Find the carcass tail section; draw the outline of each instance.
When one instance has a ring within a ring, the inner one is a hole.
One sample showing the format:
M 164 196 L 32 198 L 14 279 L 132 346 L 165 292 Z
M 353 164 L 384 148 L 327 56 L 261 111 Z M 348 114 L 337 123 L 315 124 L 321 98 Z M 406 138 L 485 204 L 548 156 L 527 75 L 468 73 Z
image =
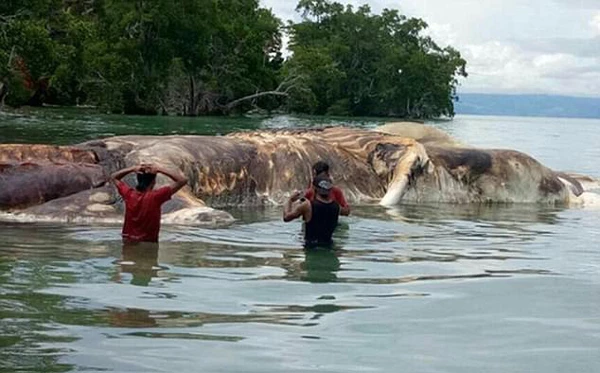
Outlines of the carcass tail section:
M 96 187 L 103 184 L 106 180 L 106 176 L 102 167 L 94 164 L 78 163 L 57 163 L 47 162 L 43 163 L 24 162 L 20 163 L 0 163 L 0 209 L 4 210 L 19 209 L 34 205 Z

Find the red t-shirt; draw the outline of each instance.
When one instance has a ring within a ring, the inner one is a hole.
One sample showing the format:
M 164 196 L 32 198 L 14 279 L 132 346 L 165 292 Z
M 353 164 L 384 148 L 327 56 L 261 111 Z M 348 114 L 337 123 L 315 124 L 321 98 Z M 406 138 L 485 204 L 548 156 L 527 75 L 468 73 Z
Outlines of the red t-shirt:
M 341 189 L 335 186 L 331 189 L 331 195 L 333 200 L 337 202 L 341 207 L 348 207 L 348 204 L 345 198 Z M 312 201 L 314 198 L 315 193 L 314 188 L 311 187 L 306 190 L 304 195 L 306 199 Z
M 119 193 L 123 198 L 126 207 L 124 223 L 122 231 L 122 236 L 124 240 L 131 242 L 158 242 L 158 237 L 160 228 L 161 210 L 161 205 L 170 199 L 172 194 L 172 190 L 168 185 L 155 190 L 140 192 L 128 186 L 125 182 L 117 181 L 116 185 Z

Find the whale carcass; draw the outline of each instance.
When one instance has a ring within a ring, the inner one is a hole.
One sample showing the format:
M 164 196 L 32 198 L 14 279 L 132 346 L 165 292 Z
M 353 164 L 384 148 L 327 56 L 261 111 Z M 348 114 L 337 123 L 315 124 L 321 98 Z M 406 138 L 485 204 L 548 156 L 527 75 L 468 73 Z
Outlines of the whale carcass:
M 167 223 L 213 225 L 231 222 L 233 217 L 221 209 L 227 206 L 281 204 L 292 191 L 305 188 L 309 181 L 311 165 L 318 160 L 324 160 L 332 164 L 332 176 L 353 204 L 445 203 L 539 203 L 562 204 L 577 203 L 590 178 L 553 171 L 526 154 L 511 150 L 478 149 L 462 145 L 440 131 L 424 125 L 387 125 L 375 130 L 339 126 L 307 129 L 281 129 L 234 133 L 224 136 L 123 136 L 106 138 L 66 147 L 39 145 L 0 145 L 0 209 L 10 213 L 1 216 L 26 220 L 55 220 L 89 222 L 120 222 L 123 206 L 113 187 L 106 182 L 109 174 L 121 168 L 143 162 L 157 163 L 164 167 L 178 169 L 188 177 L 189 184 L 164 206 L 163 221 Z M 160 176 L 157 183 L 162 184 L 168 181 Z

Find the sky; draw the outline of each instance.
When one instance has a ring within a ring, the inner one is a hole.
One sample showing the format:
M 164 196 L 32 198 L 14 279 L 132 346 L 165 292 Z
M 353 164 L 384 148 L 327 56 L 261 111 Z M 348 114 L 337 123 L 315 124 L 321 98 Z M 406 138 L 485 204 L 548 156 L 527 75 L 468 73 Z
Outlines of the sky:
M 398 9 L 402 14 L 423 19 L 429 26 L 427 32 L 441 46 L 451 45 L 458 50 L 467 61 L 468 78 L 460 80 L 459 93 L 540 94 L 554 94 L 591 97 L 600 97 L 600 0 L 366 0 L 338 0 L 338 2 L 358 6 L 368 3 L 375 14 L 385 8 Z M 282 20 L 299 20 L 300 16 L 295 11 L 297 0 L 260 0 L 264 7 L 269 8 Z

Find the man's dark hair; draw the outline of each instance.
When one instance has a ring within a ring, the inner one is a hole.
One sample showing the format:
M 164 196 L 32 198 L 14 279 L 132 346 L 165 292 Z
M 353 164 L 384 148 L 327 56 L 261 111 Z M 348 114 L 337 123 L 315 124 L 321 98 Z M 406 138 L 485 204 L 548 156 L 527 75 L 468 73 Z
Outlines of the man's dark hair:
M 315 163 L 312 168 L 316 176 L 324 173 L 328 173 L 329 171 L 329 164 L 323 161 L 319 161 Z
M 142 192 L 148 189 L 156 179 L 156 174 L 152 173 L 147 173 L 143 172 L 145 173 L 137 173 L 137 183 L 136 190 Z

